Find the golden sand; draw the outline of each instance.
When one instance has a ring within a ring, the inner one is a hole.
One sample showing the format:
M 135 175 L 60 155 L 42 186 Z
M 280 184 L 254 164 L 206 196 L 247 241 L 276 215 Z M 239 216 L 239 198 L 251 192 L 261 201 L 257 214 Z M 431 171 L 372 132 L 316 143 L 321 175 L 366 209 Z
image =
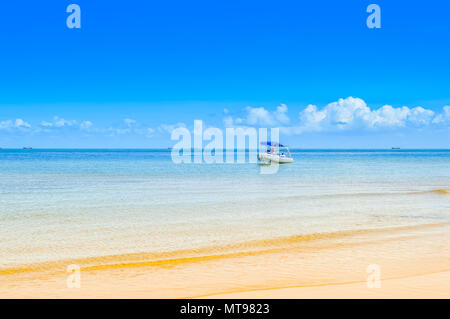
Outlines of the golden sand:
M 22 297 L 27 298 L 199 298 L 203 297 L 264 298 L 328 298 L 341 297 L 384 298 L 398 297 L 411 298 L 449 298 L 450 248 L 450 223 L 431 224 L 379 229 L 365 229 L 274 238 L 219 246 L 201 247 L 197 249 L 158 253 L 145 253 L 95 257 L 18 266 L 0 269 L 0 296 L 4 298 Z M 81 288 L 68 288 L 67 280 L 72 274 L 67 272 L 67 265 L 76 265 L 80 267 Z M 367 288 L 367 281 L 371 273 L 366 271 L 371 264 L 379 267 L 381 288 Z
M 373 298 L 433 298 L 447 299 L 450 298 L 450 271 L 416 276 L 401 278 L 383 280 L 379 288 L 368 288 L 366 282 L 361 282 L 349 284 L 324 285 L 320 286 L 271 289 L 250 291 L 237 293 L 213 295 L 205 298 L 237 299 L 252 298 L 272 299 L 325 298 L 362 298 L 366 299 Z

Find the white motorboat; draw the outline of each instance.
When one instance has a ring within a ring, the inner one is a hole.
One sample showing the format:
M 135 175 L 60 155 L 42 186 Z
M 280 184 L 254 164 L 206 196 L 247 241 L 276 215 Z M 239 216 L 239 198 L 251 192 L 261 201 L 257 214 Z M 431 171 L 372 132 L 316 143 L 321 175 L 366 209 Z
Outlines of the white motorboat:
M 287 146 L 278 143 L 272 142 L 260 142 L 263 148 L 258 155 L 258 159 L 262 162 L 268 163 L 273 162 L 281 164 L 292 163 L 293 159 Z

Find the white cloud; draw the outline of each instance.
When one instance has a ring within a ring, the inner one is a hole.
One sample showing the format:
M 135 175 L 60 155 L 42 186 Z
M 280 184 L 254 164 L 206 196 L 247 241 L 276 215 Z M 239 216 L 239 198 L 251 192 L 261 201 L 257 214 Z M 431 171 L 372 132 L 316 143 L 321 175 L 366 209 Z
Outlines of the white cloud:
M 408 121 L 416 125 L 427 125 L 431 122 L 434 115 L 434 112 L 431 110 L 425 109 L 422 107 L 418 106 L 410 110 L 410 112 L 408 115 Z
M 229 128 L 234 127 L 235 120 L 234 120 L 232 116 L 225 116 L 227 117 L 223 118 L 223 123 L 224 127 L 225 127 Z
M 290 120 L 288 116 L 287 115 L 288 108 L 287 107 L 285 104 L 280 104 L 282 105 L 278 106 L 274 114 L 277 121 L 283 124 L 285 124 L 289 123 Z
M 73 126 L 76 125 L 76 121 L 74 120 L 72 120 L 68 121 L 63 118 L 58 118 L 60 117 L 56 116 L 54 118 L 54 123 L 53 123 L 55 127 Z
M 370 108 L 361 98 L 348 97 L 328 104 L 322 107 L 310 104 L 299 112 L 297 123 L 289 124 L 291 121 L 288 115 L 288 108 L 284 103 L 273 109 L 267 109 L 263 107 L 252 107 L 248 106 L 239 113 L 240 117 L 236 116 L 227 109 L 224 109 L 223 127 L 247 127 L 251 126 L 272 127 L 280 127 L 280 131 L 285 134 L 300 134 L 306 132 L 331 132 L 351 130 L 378 130 L 392 128 L 450 127 L 450 105 L 444 106 L 441 111 L 435 111 L 419 106 L 410 108 L 406 106 L 396 107 L 385 105 L 378 108 Z M 27 132 L 31 134 L 42 132 L 55 132 L 56 130 L 70 127 L 88 131 L 94 133 L 115 135 L 134 134 L 151 137 L 156 133 L 171 134 L 174 129 L 187 126 L 183 123 L 169 124 L 162 124 L 154 129 L 148 127 L 133 119 L 126 118 L 112 126 L 98 127 L 93 128 L 93 122 L 86 120 L 79 122 L 75 120 L 68 120 L 55 116 L 51 121 L 41 121 L 39 125 L 34 126 L 20 118 L 0 121 L 0 130 L 11 132 Z
M 257 108 L 253 108 L 249 106 L 247 108 L 246 106 L 247 116 L 247 124 L 252 125 L 271 126 L 275 124 L 275 120 L 268 110 L 262 107 Z
M 443 124 L 447 123 L 450 124 L 450 106 L 444 106 L 443 109 L 443 113 L 438 115 L 434 118 L 432 122 L 436 124 Z
M 147 128 L 146 135 L 148 138 L 152 137 L 155 132 L 156 131 L 152 128 Z
M 263 107 L 252 107 L 248 106 L 244 109 L 246 113 L 244 118 L 239 117 L 234 119 L 232 116 L 227 116 L 223 118 L 223 122 L 225 127 L 231 127 L 244 125 L 257 126 L 266 126 L 270 127 L 278 125 L 283 125 L 288 124 L 290 120 L 287 115 L 288 107 L 284 104 L 279 105 L 275 111 L 271 111 L 267 110 Z M 223 113 L 228 114 L 228 111 Z
M 105 130 L 99 130 L 106 133 L 110 136 L 130 134 L 142 135 L 147 137 L 151 137 L 155 131 L 153 128 L 146 127 L 146 126 L 133 119 L 125 118 L 121 124 L 109 127 Z
M 31 126 L 30 124 L 19 118 L 15 120 L 15 125 L 13 125 L 17 128 L 30 128 Z
M 40 125 L 48 128 L 53 127 L 57 128 L 66 127 L 76 126 L 77 122 L 74 120 L 66 120 L 63 118 L 59 118 L 58 116 L 54 116 L 53 120 L 52 122 L 44 121 L 41 122 Z
M 336 102 L 332 102 L 321 109 L 314 105 L 309 105 L 299 114 L 301 125 L 305 130 L 320 130 L 328 128 L 337 128 L 342 129 L 354 125 L 356 125 L 362 121 L 367 121 L 370 116 L 370 110 L 362 99 L 350 97 L 346 99 L 341 99 Z
M 138 121 L 131 119 L 127 118 L 125 119 L 124 120 L 125 124 L 129 127 L 130 127 L 136 124 L 137 122 Z
M 87 130 L 92 127 L 93 123 L 90 121 L 83 121 L 80 125 L 80 129 L 85 130 Z
M 40 122 L 40 127 L 37 128 L 32 132 L 37 133 L 41 132 L 46 133 L 54 132 L 58 129 L 71 128 L 77 128 L 81 130 L 88 131 L 86 130 L 92 131 L 93 124 L 90 120 L 85 120 L 79 123 L 75 120 L 67 120 L 63 118 L 57 117 L 59 116 L 54 116 L 52 121 L 48 121 L 44 120 Z M 98 132 L 103 131 L 100 129 L 95 130 Z
M 389 105 L 385 105 L 376 110 L 371 110 L 362 99 L 350 97 L 344 99 L 340 99 L 336 102 L 330 103 L 321 109 L 314 105 L 308 105 L 304 110 L 300 112 L 300 125 L 296 131 L 342 130 L 356 128 L 367 128 L 371 129 L 380 128 L 387 128 L 404 127 L 408 125 L 417 126 L 425 126 L 431 123 L 435 112 L 419 106 L 412 108 L 404 107 L 395 108 Z
M 41 124 L 41 126 L 48 127 L 52 127 L 53 125 L 54 124 L 46 121 L 42 121 Z
M 31 125 L 27 122 L 20 118 L 15 119 L 17 120 L 5 120 L 0 122 L 0 129 L 6 130 L 17 129 L 26 129 L 31 128 Z
M 232 127 L 240 124 L 253 126 L 280 127 L 281 132 L 287 134 L 300 134 L 304 132 L 325 131 L 337 131 L 361 129 L 372 130 L 391 128 L 414 127 L 424 127 L 436 124 L 450 123 L 450 106 L 444 106 L 441 114 L 436 115 L 434 111 L 418 106 L 411 108 L 406 106 L 398 107 L 387 105 L 378 108 L 372 109 L 361 98 L 348 97 L 328 104 L 321 108 L 315 105 L 309 105 L 299 112 L 299 123 L 288 126 L 290 120 L 287 114 L 288 108 L 284 103 L 277 107 L 275 111 L 270 111 L 262 107 L 254 108 L 249 106 L 244 109 L 247 117 L 234 119 L 230 114 L 223 118 L 224 127 Z
M 10 120 L 4 120 L 6 121 L 1 121 L 0 124 L 0 129 L 9 129 L 13 127 L 12 121 Z
M 389 105 L 385 105 L 380 108 L 376 110 L 367 112 L 363 118 L 368 127 L 400 127 L 405 126 L 406 121 L 411 111 L 408 107 L 395 108 Z
M 120 135 L 129 133 L 132 131 L 128 128 L 125 129 L 121 128 L 115 128 L 117 129 L 111 128 L 111 130 L 115 133 Z
M 187 126 L 183 123 L 179 122 L 180 123 L 170 125 L 166 124 L 162 124 L 158 127 L 158 131 L 161 133 L 167 133 L 171 134 L 174 129 L 181 127 L 185 127 Z

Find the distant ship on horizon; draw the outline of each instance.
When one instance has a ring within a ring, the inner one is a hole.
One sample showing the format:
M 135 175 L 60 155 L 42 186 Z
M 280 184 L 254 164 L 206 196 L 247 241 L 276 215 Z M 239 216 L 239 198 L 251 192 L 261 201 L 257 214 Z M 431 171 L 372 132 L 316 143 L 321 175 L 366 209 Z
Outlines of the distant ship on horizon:
M 400 150 L 400 147 L 393 147 L 390 149 L 395 150 Z
M 23 147 L 24 150 L 30 150 L 33 148 L 31 147 Z

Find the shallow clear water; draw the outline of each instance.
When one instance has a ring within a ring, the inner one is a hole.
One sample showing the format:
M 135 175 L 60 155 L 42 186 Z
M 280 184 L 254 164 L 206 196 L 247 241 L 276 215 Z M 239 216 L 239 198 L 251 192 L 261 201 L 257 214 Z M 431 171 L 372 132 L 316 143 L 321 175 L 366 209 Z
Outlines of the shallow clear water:
M 163 252 L 303 234 L 312 234 L 345 230 L 369 229 L 441 222 L 450 220 L 450 150 L 350 150 L 342 151 L 322 150 L 292 151 L 295 163 L 280 166 L 277 174 L 261 175 L 258 164 L 173 164 L 169 150 L 0 150 L 0 267 L 45 261 L 140 252 Z

